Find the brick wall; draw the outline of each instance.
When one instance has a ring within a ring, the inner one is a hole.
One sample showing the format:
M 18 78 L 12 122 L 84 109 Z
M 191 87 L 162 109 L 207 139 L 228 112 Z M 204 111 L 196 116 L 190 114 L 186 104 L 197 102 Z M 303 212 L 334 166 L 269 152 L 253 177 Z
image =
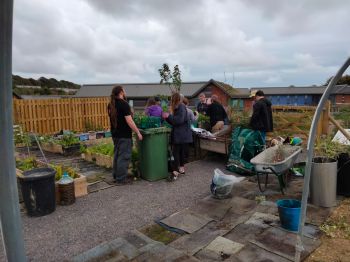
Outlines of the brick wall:
M 335 100 L 335 101 L 337 104 L 342 103 L 349 103 L 350 105 L 350 95 L 345 95 L 346 94 L 342 95 L 336 95 Z

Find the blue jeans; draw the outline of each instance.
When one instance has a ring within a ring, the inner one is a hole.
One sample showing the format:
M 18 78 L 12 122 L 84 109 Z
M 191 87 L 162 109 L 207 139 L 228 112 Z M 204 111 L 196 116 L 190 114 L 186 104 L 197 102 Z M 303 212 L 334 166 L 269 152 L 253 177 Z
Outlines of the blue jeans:
M 266 143 L 266 132 L 264 131 L 259 131 L 263 140 L 264 144 Z
M 130 138 L 113 138 L 114 145 L 114 149 L 113 170 L 113 175 L 114 179 L 118 182 L 125 180 L 128 174 L 128 169 L 131 158 L 132 144 L 132 139 Z

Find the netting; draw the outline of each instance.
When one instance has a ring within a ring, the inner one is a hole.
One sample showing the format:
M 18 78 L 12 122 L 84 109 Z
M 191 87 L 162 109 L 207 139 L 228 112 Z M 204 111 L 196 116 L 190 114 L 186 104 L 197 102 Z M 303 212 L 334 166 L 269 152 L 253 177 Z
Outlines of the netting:
M 259 131 L 255 131 L 250 129 L 246 129 L 239 127 L 234 129 L 232 136 L 232 145 L 231 143 L 229 158 L 227 168 L 229 171 L 234 172 L 240 174 L 248 175 L 251 174 L 245 170 L 254 171 L 254 165 L 250 163 L 250 160 L 264 149 L 265 146 L 264 141 Z

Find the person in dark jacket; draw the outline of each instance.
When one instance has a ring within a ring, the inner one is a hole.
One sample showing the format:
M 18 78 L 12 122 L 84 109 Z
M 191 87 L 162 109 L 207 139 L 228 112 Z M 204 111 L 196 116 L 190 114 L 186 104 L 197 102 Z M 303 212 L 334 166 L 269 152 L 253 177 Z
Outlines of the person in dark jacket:
M 185 169 L 184 169 L 186 153 L 188 149 L 188 144 L 192 143 L 193 141 L 192 133 L 190 125 L 190 121 L 188 116 L 186 107 L 181 101 L 181 95 L 178 93 L 174 93 L 171 98 L 171 115 L 163 114 L 166 121 L 170 123 L 172 126 L 171 136 L 172 150 L 174 158 L 174 165 L 171 170 L 173 170 L 168 180 L 173 181 L 177 179 L 179 174 L 185 174 Z
M 255 94 L 255 102 L 253 106 L 253 113 L 250 121 L 250 125 L 253 130 L 261 131 L 260 132 L 261 134 L 264 141 L 265 141 L 266 136 L 266 132 L 272 132 L 273 130 L 273 123 L 272 110 L 271 108 L 272 104 L 269 100 L 265 98 L 264 93 L 262 90 L 258 90 Z
M 225 123 L 224 122 L 227 117 L 227 114 L 224 108 L 219 102 L 218 96 L 213 94 L 211 98 L 212 102 L 208 107 L 207 112 L 208 117 L 209 115 L 211 128 L 212 133 L 215 133 L 219 131 L 223 128 Z

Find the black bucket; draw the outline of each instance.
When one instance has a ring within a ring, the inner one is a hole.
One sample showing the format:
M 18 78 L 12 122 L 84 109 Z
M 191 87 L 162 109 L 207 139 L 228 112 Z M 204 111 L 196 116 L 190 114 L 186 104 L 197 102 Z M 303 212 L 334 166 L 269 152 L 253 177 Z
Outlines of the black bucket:
M 28 216 L 43 216 L 51 213 L 55 210 L 56 206 L 55 197 L 55 177 L 56 171 L 51 168 L 46 167 L 44 168 L 37 168 L 27 171 L 23 172 L 23 176 L 18 177 L 21 185 L 21 189 L 23 198 L 27 212 Z
M 348 197 L 350 196 L 350 158 L 349 154 L 345 153 L 343 153 L 338 156 L 338 163 L 337 182 L 337 195 L 340 195 Z

